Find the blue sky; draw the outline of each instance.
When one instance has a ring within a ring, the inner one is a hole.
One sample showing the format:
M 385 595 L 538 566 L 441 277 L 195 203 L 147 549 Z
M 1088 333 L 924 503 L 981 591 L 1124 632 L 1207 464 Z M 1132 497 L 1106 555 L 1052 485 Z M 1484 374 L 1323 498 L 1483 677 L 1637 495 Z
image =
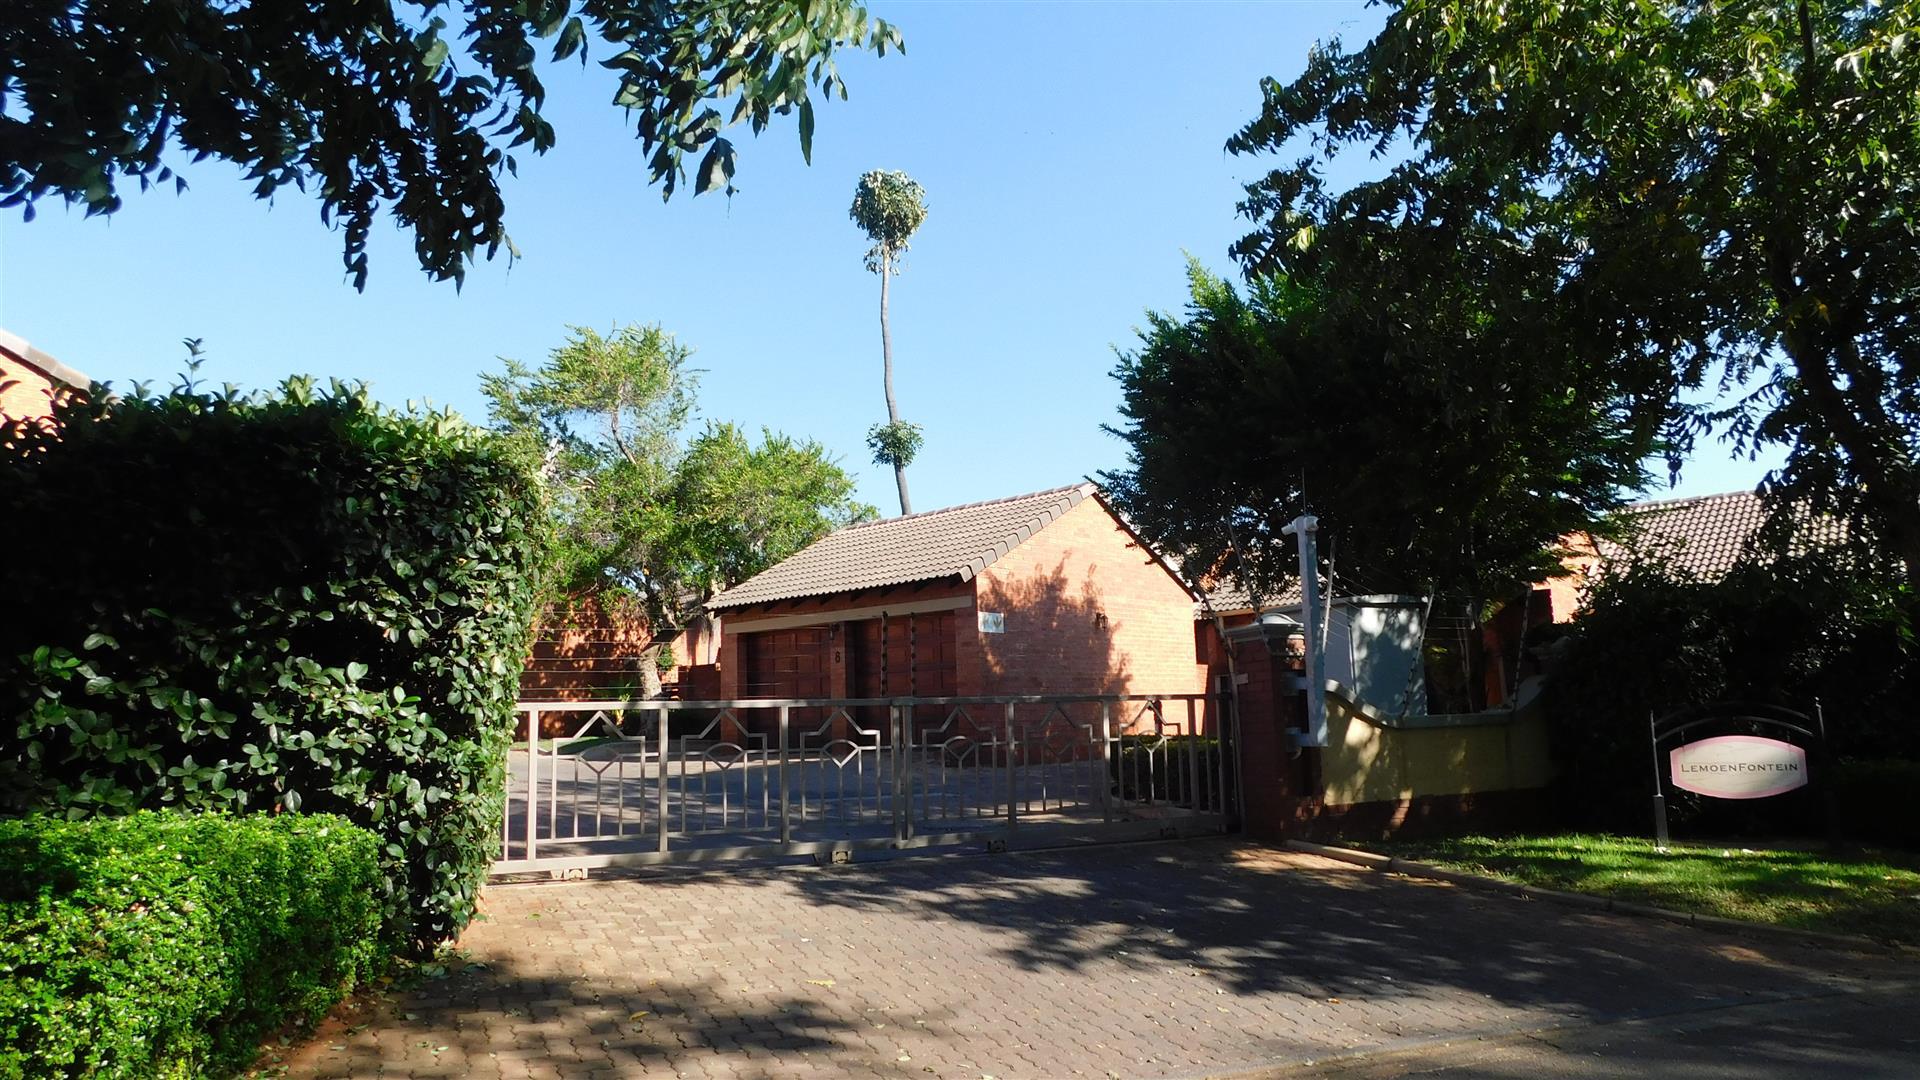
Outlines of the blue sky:
M 1223 140 L 1257 110 L 1259 78 L 1294 74 L 1315 39 L 1370 36 L 1382 14 L 1359 3 L 877 3 L 874 10 L 903 28 L 906 55 L 844 60 L 852 100 L 822 106 L 811 168 L 802 163 L 791 123 L 742 144 L 739 194 L 661 201 L 601 68 L 553 70 L 548 104 L 560 143 L 508 185 L 509 229 L 524 258 L 479 266 L 461 292 L 425 280 L 397 228 L 376 230 L 368 289 L 356 294 L 340 273 L 339 236 L 321 226 L 316 204 L 291 191 L 270 206 L 253 200 L 233 168 L 211 164 L 187 169 L 189 192 L 130 193 L 120 215 L 90 220 L 47 202 L 34 222 L 0 221 L 0 324 L 99 380 L 165 382 L 182 367 L 182 337 L 204 338 L 210 379 L 257 388 L 298 372 L 365 380 L 386 401 L 429 400 L 483 418 L 477 377 L 504 356 L 537 363 L 572 324 L 660 323 L 697 350 L 703 415 L 820 439 L 861 478 L 861 497 L 890 513 L 897 508 L 890 473 L 868 462 L 863 433 L 883 418 L 875 277 L 863 269 L 864 238 L 846 217 L 856 177 L 870 168 L 905 169 L 927 188 L 931 212 L 892 294 L 898 393 L 904 417 L 924 425 L 927 445 L 909 473 L 916 508 L 926 509 L 1060 485 L 1123 462 L 1122 444 L 1099 429 L 1116 418 L 1112 348 L 1129 344 L 1146 308 L 1177 308 L 1184 298 L 1184 251 L 1228 273 L 1227 245 L 1245 230 L 1232 211 L 1242 182 L 1269 166 L 1224 155 Z M 1674 494 L 1750 488 L 1764 470 L 1706 446 Z

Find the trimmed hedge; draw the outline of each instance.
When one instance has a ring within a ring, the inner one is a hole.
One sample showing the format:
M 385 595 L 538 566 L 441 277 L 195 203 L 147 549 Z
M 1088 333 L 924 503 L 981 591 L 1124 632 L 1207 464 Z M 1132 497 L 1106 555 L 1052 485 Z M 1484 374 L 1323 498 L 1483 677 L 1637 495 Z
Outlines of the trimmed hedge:
M 0 1034 L 0 1077 L 196 1077 L 231 1073 L 249 1064 L 263 1036 L 290 1019 L 314 1021 L 356 984 L 382 971 L 387 964 L 378 837 L 335 816 L 218 815 L 144 812 L 124 817 L 68 821 L 39 817 L 0 821 Z
M 59 410 L 56 430 L 0 425 L 0 506 L 29 527 L 0 530 L 0 590 L 11 615 L 0 622 L 0 738 L 0 801 L 74 817 L 153 807 L 336 812 L 381 834 L 389 888 L 414 916 L 400 931 L 422 952 L 460 931 L 497 846 L 513 700 L 529 640 L 546 519 L 538 478 L 520 450 L 450 414 L 398 413 L 370 401 L 364 388 L 291 379 L 271 396 L 177 390 L 162 396 L 95 397 Z
M 1110 775 L 1114 793 L 1122 798 L 1135 801 L 1163 802 L 1186 806 L 1196 805 L 1189 792 L 1194 768 L 1198 770 L 1200 807 L 1214 807 L 1220 803 L 1220 740 L 1210 736 L 1175 735 L 1167 737 L 1164 748 L 1160 746 L 1160 736 L 1128 735 L 1120 738 L 1117 752 L 1110 760 Z M 1231 792 L 1232 770 L 1230 762 L 1226 771 Z
M 1920 761 L 1885 759 L 1840 761 L 1825 780 L 1831 786 L 1833 807 L 1839 831 L 1849 839 L 1920 852 L 1920 815 L 1913 810 L 1913 797 L 1920 789 Z

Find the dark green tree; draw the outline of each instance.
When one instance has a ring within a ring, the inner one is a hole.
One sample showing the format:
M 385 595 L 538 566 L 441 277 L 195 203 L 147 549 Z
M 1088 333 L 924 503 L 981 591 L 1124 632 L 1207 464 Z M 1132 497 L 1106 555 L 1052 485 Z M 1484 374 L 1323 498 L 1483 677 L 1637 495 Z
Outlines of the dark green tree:
M 1478 314 L 1486 286 L 1440 238 L 1419 264 L 1379 261 L 1359 297 L 1335 292 L 1320 282 L 1274 275 L 1255 278 L 1244 293 L 1192 264 L 1190 302 L 1183 317 L 1151 313 L 1137 345 L 1118 359 L 1124 423 L 1109 429 L 1128 444 L 1128 468 L 1100 477 L 1137 529 L 1201 578 L 1234 578 L 1271 597 L 1298 573 L 1293 541 L 1280 530 L 1303 511 L 1321 516 L 1321 552 L 1334 556 L 1338 574 L 1372 592 L 1440 593 L 1480 600 L 1502 600 L 1520 583 L 1542 580 L 1559 566 L 1550 550 L 1565 533 L 1596 526 L 1643 477 L 1641 462 L 1657 446 L 1655 426 L 1620 422 L 1636 409 L 1612 396 L 1606 382 L 1584 378 L 1585 354 L 1487 334 Z
M 503 371 L 482 377 L 494 425 L 539 448 L 557 522 L 551 589 L 556 594 L 621 596 L 638 602 L 659 641 L 645 653 L 639 666 L 646 694 L 658 693 L 658 657 L 665 638 L 699 612 L 709 598 L 813 542 L 834 527 L 872 516 L 874 509 L 853 499 L 854 481 L 820 444 L 766 431 L 757 444 L 732 424 L 709 423 L 687 438 L 694 414 L 695 377 L 685 366 L 692 351 L 657 326 L 626 326 L 606 335 L 578 327 L 538 370 L 509 360 Z
M 1523 284 L 1486 290 L 1479 314 L 1490 337 L 1541 352 L 1596 351 L 1588 370 L 1669 424 L 1667 450 L 1674 468 L 1701 434 L 1727 434 L 1737 454 L 1781 446 L 1787 461 L 1764 485 L 1776 507 L 1845 515 L 1858 544 L 1904 560 L 1909 581 L 1920 580 L 1920 323 L 1913 316 L 1920 299 L 1920 170 L 1920 58 L 1914 47 L 1920 3 L 1756 0 L 1623 2 L 1612 0 L 1396 0 L 1381 34 L 1355 52 L 1336 41 L 1315 49 L 1297 79 L 1265 82 L 1262 113 L 1227 143 L 1235 154 L 1287 153 L 1292 160 L 1249 185 L 1242 209 L 1258 226 L 1235 250 L 1250 269 L 1308 275 L 1336 290 L 1352 275 L 1366 282 L 1385 261 L 1420 266 L 1439 235 L 1458 241 L 1475 281 Z M 1328 181 L 1331 164 L 1362 155 L 1379 163 L 1368 180 L 1340 188 Z M 1678 403 L 1726 391 L 1730 406 L 1678 408 Z M 1646 393 L 1665 381 L 1670 392 L 1663 403 Z
M 899 34 L 854 1 L 665 0 L 638 4 L 604 0 L 458 0 L 389 0 L 293 5 L 254 0 L 10 0 L 0 7 L 0 206 L 21 206 L 30 220 L 36 200 L 54 195 L 96 214 L 119 210 L 124 182 L 181 184 L 169 161 L 218 157 L 240 166 L 263 199 L 289 185 L 318 194 L 324 218 L 344 224 L 346 268 L 357 288 L 365 286 L 367 235 L 383 207 L 412 235 L 421 266 L 434 280 L 462 279 L 477 250 L 491 257 L 508 241 L 500 179 L 518 168 L 517 148 L 543 153 L 555 143 L 540 70 L 543 50 L 555 61 L 596 57 L 613 75 L 612 103 L 628 111 L 648 155 L 648 178 L 670 197 L 696 154 L 695 193 L 732 186 L 737 150 L 721 131 L 744 121 L 758 135 L 775 115 L 796 114 L 802 154 L 809 158 L 816 117 L 811 94 L 847 96 L 834 59 L 838 49 L 899 49 Z
M 904 172 L 873 171 L 864 174 L 858 183 L 849 216 L 873 242 L 865 257 L 868 269 L 881 277 L 880 322 L 883 351 L 883 385 L 889 421 L 869 430 L 868 442 L 876 463 L 893 467 L 902 515 L 912 513 L 905 471 L 922 446 L 923 437 L 919 426 L 901 420 L 894 393 L 892 344 L 889 312 L 890 278 L 902 269 L 901 258 L 909 248 L 911 237 L 924 222 L 927 212 L 924 190 Z

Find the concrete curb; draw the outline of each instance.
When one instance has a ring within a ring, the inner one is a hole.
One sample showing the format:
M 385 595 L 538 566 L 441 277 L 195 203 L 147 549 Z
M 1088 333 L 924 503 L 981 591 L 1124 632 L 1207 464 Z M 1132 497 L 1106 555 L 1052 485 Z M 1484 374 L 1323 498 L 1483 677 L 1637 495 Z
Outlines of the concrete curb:
M 1387 873 L 1395 873 L 1488 891 L 1506 893 L 1588 910 L 1663 920 L 1723 933 L 1745 934 L 1827 948 L 1912 954 L 1912 947 L 1875 940 L 1866 936 L 1818 932 L 1700 914 L 1613 899 L 1602 896 L 1540 888 L 1363 851 L 1287 839 L 1286 848 Z

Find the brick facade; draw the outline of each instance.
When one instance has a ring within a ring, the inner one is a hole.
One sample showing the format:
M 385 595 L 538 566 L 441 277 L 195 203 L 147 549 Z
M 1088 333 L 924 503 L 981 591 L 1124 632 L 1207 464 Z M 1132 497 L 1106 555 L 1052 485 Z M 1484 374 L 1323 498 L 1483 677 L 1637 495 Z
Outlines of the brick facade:
M 744 696 L 750 635 L 785 632 L 801 626 L 822 627 L 827 697 L 849 697 L 872 691 L 872 679 L 862 682 L 855 653 L 864 623 L 886 615 L 894 674 L 887 696 L 907 693 L 899 655 L 900 635 L 938 632 L 940 641 L 917 636 L 914 647 L 920 658 L 937 657 L 954 695 L 1199 693 L 1206 688 L 1206 670 L 1197 651 L 1193 597 L 1099 500 L 1088 497 L 1013 547 L 970 580 L 948 579 L 758 605 L 724 612 L 718 661 L 720 698 Z M 979 613 L 1003 615 L 1004 633 L 981 632 Z M 1187 718 L 1170 711 L 1168 718 L 1184 728 Z M 873 627 L 865 628 L 865 641 L 874 640 Z M 915 692 L 926 695 L 924 676 Z
M 87 377 L 61 363 L 13 335 L 0 330 L 0 415 L 12 419 L 42 418 L 50 415 L 54 396 L 62 392 L 84 392 L 90 383 Z
M 975 634 L 981 694 L 1081 693 L 1189 693 L 1203 690 L 1195 656 L 1194 599 L 1172 574 L 1139 543 L 1097 499 L 1087 499 L 987 568 L 976 580 L 978 609 L 1006 613 L 1005 634 Z

